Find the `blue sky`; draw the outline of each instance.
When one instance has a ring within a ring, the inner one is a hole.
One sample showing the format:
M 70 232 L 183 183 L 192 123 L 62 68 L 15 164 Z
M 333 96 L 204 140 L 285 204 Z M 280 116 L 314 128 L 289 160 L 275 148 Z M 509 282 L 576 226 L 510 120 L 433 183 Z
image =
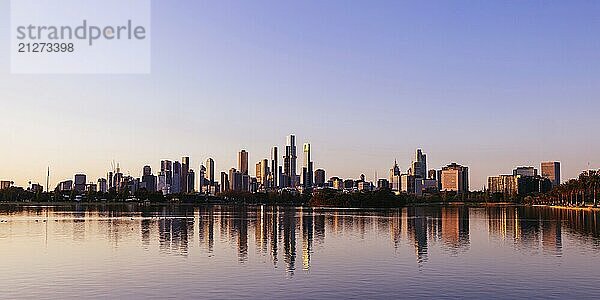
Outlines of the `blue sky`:
M 299 142 L 311 141 L 316 167 L 327 169 L 328 176 L 358 177 L 363 172 L 372 180 L 375 172 L 383 178 L 396 157 L 404 172 L 419 146 L 428 154 L 429 168 L 438 168 L 453 161 L 470 166 L 472 189 L 482 188 L 488 176 L 509 172 L 517 165 L 538 165 L 541 160 L 560 160 L 563 164 L 563 177 L 573 177 L 588 166 L 599 168 L 600 140 L 595 132 L 600 126 L 600 1 L 321 1 L 180 1 L 152 1 L 152 74 L 146 75 L 11 75 L 9 47 L 0 47 L 0 101 L 3 113 L 0 122 L 0 133 L 4 139 L 0 152 L 0 179 L 11 179 L 24 186 L 28 180 L 43 182 L 46 165 L 53 169 L 53 183 L 72 177 L 75 172 L 86 172 L 94 181 L 109 169 L 111 160 L 119 161 L 125 171 L 137 176 L 146 163 L 158 168 L 160 159 L 190 155 L 195 168 L 209 156 L 215 158 L 218 171 L 235 166 L 236 152 L 243 148 L 249 150 L 251 163 L 268 156 L 271 145 L 284 146 L 286 134 L 296 133 Z M 1 18 L 0 37 L 9 44 L 8 18 Z M 0 0 L 0 11 L 8 12 L 9 0 Z

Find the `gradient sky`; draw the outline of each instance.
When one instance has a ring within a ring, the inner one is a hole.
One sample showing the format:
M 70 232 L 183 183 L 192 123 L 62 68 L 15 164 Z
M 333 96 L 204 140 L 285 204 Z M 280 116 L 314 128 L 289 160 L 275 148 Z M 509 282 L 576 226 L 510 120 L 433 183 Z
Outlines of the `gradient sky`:
M 87 173 L 91 182 L 108 172 L 112 160 L 119 161 L 124 172 L 138 177 L 144 164 L 150 164 L 156 172 L 160 159 L 190 156 L 194 169 L 208 157 L 214 157 L 218 171 L 236 166 L 236 152 L 243 148 L 249 151 L 252 171 L 255 162 L 268 156 L 271 145 L 284 146 L 286 134 L 295 133 L 299 143 L 311 141 L 315 168 L 325 168 L 328 176 L 358 177 L 362 173 L 372 180 L 375 172 L 384 178 L 396 157 L 404 172 L 419 146 L 428 154 L 429 168 L 438 168 L 453 161 L 471 167 L 471 189 L 482 189 L 488 176 L 511 172 L 516 165 L 538 165 L 543 160 L 561 160 L 564 178 L 574 177 L 586 167 L 600 168 L 600 101 L 600 1 L 346 1 L 152 1 L 152 73 L 148 75 L 10 75 L 9 0 L 0 0 L 0 38 L 6 42 L 0 49 L 0 179 L 26 185 L 29 180 L 45 183 L 46 166 L 52 169 L 51 186 L 77 172 Z

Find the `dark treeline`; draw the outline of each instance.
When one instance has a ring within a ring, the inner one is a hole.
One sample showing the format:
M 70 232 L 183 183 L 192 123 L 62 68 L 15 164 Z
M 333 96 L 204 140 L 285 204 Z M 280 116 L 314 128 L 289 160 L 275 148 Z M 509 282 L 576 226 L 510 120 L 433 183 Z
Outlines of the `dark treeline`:
M 388 189 L 381 189 L 373 191 L 352 192 L 329 189 L 317 190 L 310 193 L 301 193 L 285 190 L 278 192 L 259 193 L 241 192 L 226 192 L 213 196 L 201 194 L 182 194 L 164 195 L 159 192 L 149 192 L 145 189 L 141 189 L 132 194 L 128 192 L 117 192 L 113 191 L 106 193 L 94 192 L 80 193 L 73 191 L 46 193 L 42 192 L 35 193 L 20 188 L 13 187 L 0 191 L 0 202 L 81 202 L 85 203 L 106 202 L 137 202 L 203 204 L 209 203 L 224 204 L 258 204 L 275 205 L 345 207 L 351 208 L 384 207 L 400 207 L 413 204 L 464 202 L 480 203 L 485 202 L 501 202 L 505 199 L 491 199 L 483 192 L 473 192 L 466 194 L 447 192 L 426 195 L 419 197 L 402 193 L 398 194 Z

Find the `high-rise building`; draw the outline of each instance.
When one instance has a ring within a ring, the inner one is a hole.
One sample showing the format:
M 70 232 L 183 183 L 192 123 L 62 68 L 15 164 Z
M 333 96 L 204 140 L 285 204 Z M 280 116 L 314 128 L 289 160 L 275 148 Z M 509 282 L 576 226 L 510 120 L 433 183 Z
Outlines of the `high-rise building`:
M 166 183 L 166 185 L 171 186 L 172 184 L 173 171 L 172 170 L 172 161 L 168 160 L 162 160 L 161 163 L 161 172 L 164 172 L 165 179 Z
M 186 183 L 187 189 L 187 193 L 191 193 L 195 192 L 195 174 L 192 168 L 188 170 L 187 179 L 187 185 Z M 200 190 L 202 187 L 203 186 L 200 186 Z M 203 180 L 200 181 L 203 182 Z
M 208 158 L 206 161 L 206 168 L 205 179 L 208 181 L 208 185 L 213 186 L 215 182 L 215 163 L 213 159 L 212 158 Z
M 271 155 L 271 169 L 272 183 L 272 187 L 277 188 L 279 187 L 279 176 L 278 152 L 278 148 L 279 147 L 275 146 L 272 148 Z
M 315 185 L 316 186 L 321 188 L 325 186 L 326 173 L 325 170 L 321 169 L 318 169 L 314 171 Z
M 534 177 L 538 175 L 538 170 L 533 167 L 517 167 L 517 168 L 513 170 L 513 175 L 516 175 Z
M 108 190 L 107 180 L 105 178 L 101 178 L 99 179 L 98 180 L 97 187 L 97 191 L 102 193 L 106 193 Z
M 264 188 L 268 188 L 269 186 L 268 180 L 269 176 L 269 163 L 268 159 L 263 159 L 257 163 L 257 172 L 256 176 L 258 184 Z
M 397 192 L 401 191 L 401 172 L 396 160 L 395 161 L 393 166 L 390 170 L 389 179 L 389 187 L 392 191 L 396 191 Z
M 463 166 L 453 163 L 447 166 L 442 168 L 441 178 L 440 178 L 442 186 L 441 189 L 443 191 L 454 191 L 460 193 L 465 193 L 469 191 L 469 182 L 468 167 Z
M 76 174 L 74 177 L 74 187 L 75 191 L 80 192 L 85 192 L 86 190 L 86 175 L 84 174 Z
M 311 147 L 310 143 L 306 143 L 303 145 L 304 155 L 304 162 L 306 170 L 305 177 L 303 183 L 304 187 L 306 188 L 310 188 L 314 185 L 313 174 L 314 170 L 313 169 L 313 163 L 311 159 Z
M 173 194 L 177 194 L 182 192 L 181 185 L 181 175 L 182 177 L 181 170 L 181 163 L 177 161 L 173 162 L 173 174 L 171 187 L 170 192 Z
M 561 181 L 561 171 L 560 162 L 542 162 L 541 165 L 541 169 L 542 177 L 548 178 L 551 182 L 553 187 L 556 186 L 560 185 Z
M 143 169 L 143 173 L 141 183 L 142 187 L 146 189 L 147 191 L 151 192 L 155 192 L 157 188 L 156 176 L 152 175 L 151 167 L 146 165 Z
M 190 168 L 190 161 L 189 157 L 182 157 L 181 170 L 181 179 L 180 177 L 181 183 L 181 192 L 184 193 L 189 193 L 190 191 L 189 185 L 188 184 L 188 180 L 189 182 L 188 176 Z
M 290 135 L 287 139 L 286 152 L 284 158 L 284 174 L 285 172 L 287 182 L 286 182 L 281 186 L 288 187 L 294 187 L 297 185 L 296 178 L 297 177 L 296 166 L 297 157 L 296 146 L 295 135 Z
M 238 154 L 238 169 L 240 173 L 244 175 L 248 175 L 248 152 L 245 150 L 241 150 Z
M 230 186 L 229 177 L 227 173 L 225 172 L 221 172 L 220 180 L 221 192 L 224 192 L 229 190 Z
M 158 173 L 157 182 L 157 191 L 162 192 L 163 195 L 167 195 L 170 194 L 170 185 L 167 184 L 166 173 L 167 172 L 162 171 Z
M 416 153 L 415 161 L 413 161 L 412 166 L 412 174 L 410 174 L 414 176 L 417 178 L 427 178 L 427 168 L 426 155 L 422 153 L 422 149 L 418 149 L 417 148 Z
M 146 175 L 150 175 L 152 174 L 151 167 L 149 166 L 144 166 L 143 169 L 143 176 Z

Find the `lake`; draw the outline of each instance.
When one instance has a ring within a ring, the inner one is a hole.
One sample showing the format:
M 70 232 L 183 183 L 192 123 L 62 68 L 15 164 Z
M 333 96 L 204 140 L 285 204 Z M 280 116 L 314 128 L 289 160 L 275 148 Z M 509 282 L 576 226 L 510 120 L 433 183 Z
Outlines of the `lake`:
M 247 207 L 225 206 L 137 206 L 132 204 L 105 206 L 75 205 L 71 207 L 36 207 L 0 206 L 0 265 L 1 299 L 112 298 L 128 299 L 143 298 L 269 299 L 420 298 L 558 298 L 579 299 L 600 297 L 600 215 L 597 211 L 538 207 L 506 206 L 480 207 L 450 206 L 411 207 L 392 210 L 365 210 L 256 206 Z

